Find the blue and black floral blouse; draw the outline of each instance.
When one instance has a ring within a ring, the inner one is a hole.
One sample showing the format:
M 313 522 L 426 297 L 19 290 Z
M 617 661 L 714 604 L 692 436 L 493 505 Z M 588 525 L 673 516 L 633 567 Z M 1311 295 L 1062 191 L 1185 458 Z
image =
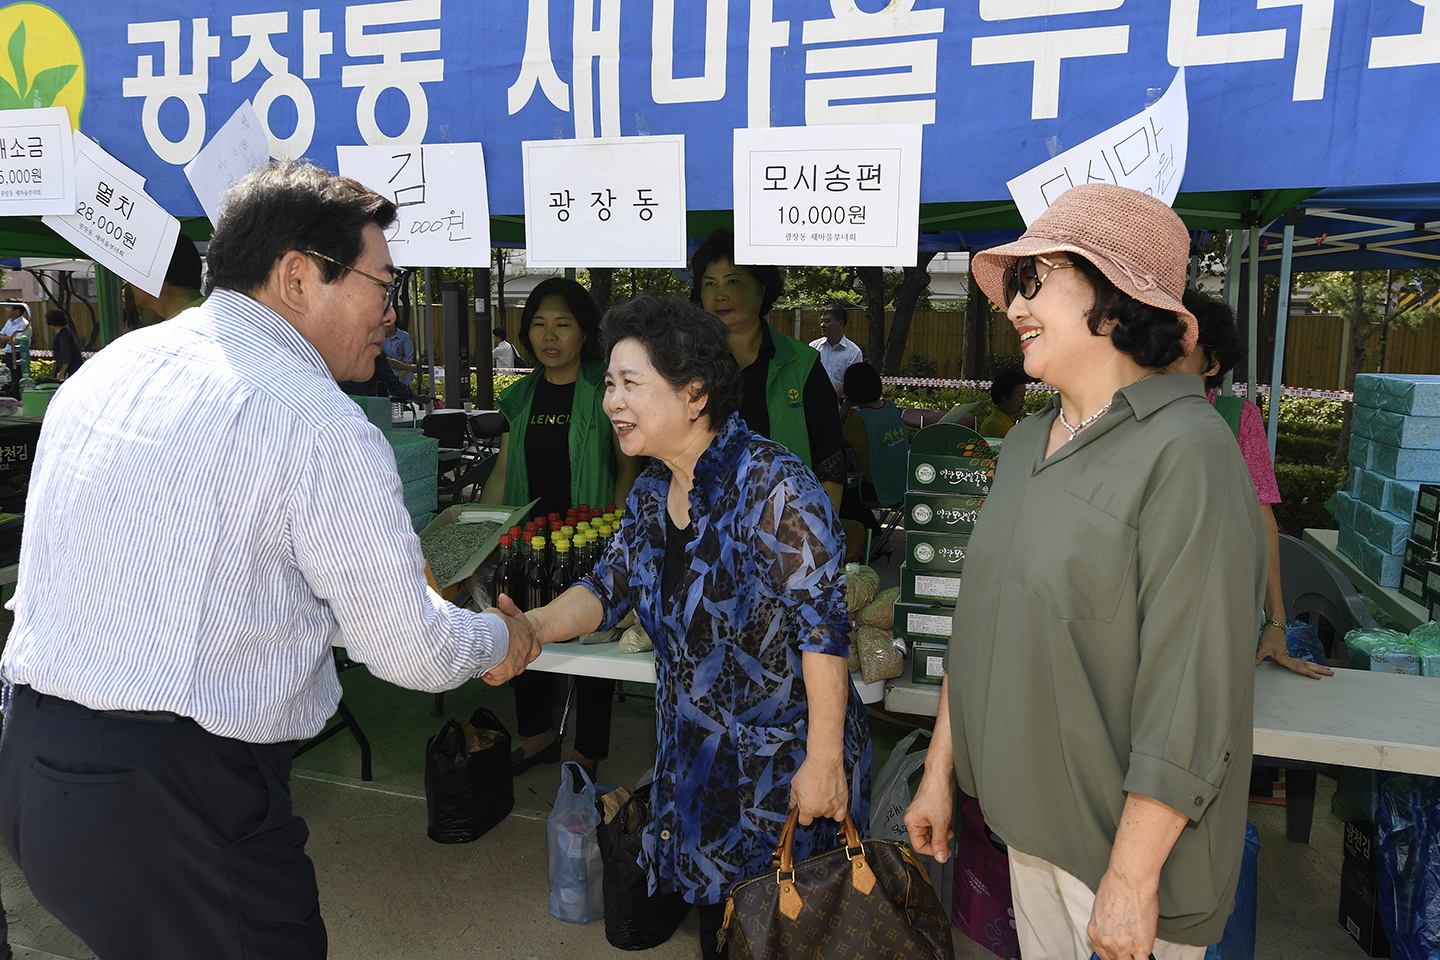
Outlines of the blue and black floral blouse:
M 679 890 L 693 903 L 719 903 L 733 883 L 766 869 L 788 812 L 790 779 L 805 759 L 808 707 L 801 666 L 803 650 L 844 657 L 849 627 L 843 580 L 843 531 L 827 495 L 808 467 L 782 446 L 750 432 L 734 414 L 698 461 L 690 502 L 694 535 L 687 552 L 689 565 L 673 603 L 662 600 L 660 586 L 665 554 L 665 512 L 671 471 L 654 460 L 634 484 L 620 530 L 593 574 L 580 581 L 606 608 L 602 628 L 612 627 L 633 607 L 655 646 L 657 763 L 651 798 L 654 817 L 643 838 L 643 858 L 653 890 Z M 863 706 L 850 684 L 844 739 L 852 818 L 863 832 L 868 824 L 871 744 Z M 835 823 L 826 819 L 796 832 L 796 860 L 837 845 Z

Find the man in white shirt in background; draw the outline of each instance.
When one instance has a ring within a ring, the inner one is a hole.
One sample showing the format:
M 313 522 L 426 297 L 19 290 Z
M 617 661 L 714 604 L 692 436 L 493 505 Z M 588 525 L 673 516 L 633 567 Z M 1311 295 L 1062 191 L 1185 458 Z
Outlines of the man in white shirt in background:
M 822 363 L 836 391 L 837 398 L 844 395 L 844 373 L 848 367 L 863 360 L 863 355 L 859 346 L 844 336 L 844 330 L 848 318 L 845 308 L 837 304 L 829 304 L 821 310 L 821 329 L 823 336 L 812 341 L 809 346 L 819 351 Z
M 210 299 L 168 323 L 135 331 L 99 353 L 66 382 L 48 410 L 30 482 L 26 513 L 45 519 L 27 531 L 12 608 L 16 617 L 0 666 L 9 696 L 0 762 L 0 829 L 37 900 L 106 959 L 317 960 L 326 954 L 326 937 L 304 821 L 291 808 L 289 779 L 295 743 L 321 731 L 340 697 L 330 644 L 338 634 L 350 657 L 389 682 L 429 692 L 451 689 L 478 675 L 497 685 L 523 669 L 540 650 L 525 620 L 456 608 L 427 587 L 421 549 L 406 512 L 392 449 L 335 381 L 371 376 L 398 287 L 383 232 L 396 215 L 392 204 L 359 184 L 305 164 L 282 162 L 257 170 L 232 189 L 208 250 Z
M 28 307 L 23 301 L 13 300 L 5 302 L 7 320 L 0 329 L 0 344 L 4 344 L 4 361 L 10 373 L 12 383 L 18 382 L 18 375 L 15 364 L 14 341 L 23 332 L 29 337 L 31 327 Z
M 515 347 L 508 341 L 506 329 L 502 326 L 495 326 L 492 331 L 495 343 L 492 353 L 492 362 L 495 369 L 520 367 L 518 354 Z

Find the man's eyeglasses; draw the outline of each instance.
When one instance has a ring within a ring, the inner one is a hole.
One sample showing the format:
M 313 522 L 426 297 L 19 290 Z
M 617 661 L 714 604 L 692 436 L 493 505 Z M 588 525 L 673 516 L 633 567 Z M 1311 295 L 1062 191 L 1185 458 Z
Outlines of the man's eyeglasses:
M 386 307 L 387 311 L 397 305 L 400 292 L 404 287 L 408 277 L 408 271 L 400 270 L 395 273 L 391 280 L 385 281 L 353 266 L 344 264 L 328 256 L 317 251 L 307 249 L 302 252 L 328 262 L 366 278 L 383 288 Z
M 1017 293 L 1023 298 L 1029 300 L 1037 295 L 1043 283 L 1054 270 L 1075 266 L 1072 261 L 1053 262 L 1039 255 L 1017 259 L 1004 271 L 1005 306 L 1009 306 Z M 1037 271 L 1036 260 L 1047 268 L 1043 274 Z

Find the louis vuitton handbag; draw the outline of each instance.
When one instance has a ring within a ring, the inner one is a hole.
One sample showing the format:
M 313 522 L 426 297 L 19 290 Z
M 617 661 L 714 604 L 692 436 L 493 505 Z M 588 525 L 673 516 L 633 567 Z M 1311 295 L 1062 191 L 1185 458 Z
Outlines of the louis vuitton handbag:
M 722 947 L 728 942 L 730 960 L 825 960 L 832 957 L 847 960 L 924 960 L 953 960 L 950 921 L 928 879 L 925 869 L 908 844 L 890 840 L 867 840 L 862 843 L 848 812 L 841 833 L 843 845 L 795 865 L 792 852 L 799 812 L 790 811 L 769 872 L 737 883 L 731 889 L 719 938 Z

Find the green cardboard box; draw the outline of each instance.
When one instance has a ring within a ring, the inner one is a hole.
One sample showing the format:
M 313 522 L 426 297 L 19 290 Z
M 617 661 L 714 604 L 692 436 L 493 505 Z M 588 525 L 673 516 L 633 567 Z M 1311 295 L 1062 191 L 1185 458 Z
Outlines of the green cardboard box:
M 1399 588 L 1401 594 L 1417 603 L 1425 603 L 1425 577 L 1424 572 L 1402 564 Z
M 907 531 L 930 531 L 969 536 L 985 498 L 974 496 L 959 496 L 912 491 L 906 494 L 904 524 Z
M 921 604 L 897 602 L 894 608 L 894 635 L 912 642 L 927 641 L 948 644 L 952 632 L 954 608 L 931 604 Z
M 989 492 L 995 469 L 995 461 L 987 457 L 946 457 L 918 454 L 912 452 L 909 456 L 908 490 L 983 496 Z
M 911 652 L 912 683 L 938 685 L 942 683 L 945 672 L 945 656 L 948 648 L 947 644 L 924 641 L 916 641 Z
M 994 454 L 992 448 L 975 432 L 957 424 L 941 423 L 920 430 L 912 440 L 908 463 L 908 489 L 943 493 L 984 495 L 988 493 L 994 474 Z
M 1425 483 L 1419 486 L 1414 511 L 1415 515 L 1433 520 L 1440 519 L 1440 485 Z
M 910 570 L 907 564 L 902 563 L 899 602 L 938 605 L 952 607 L 957 603 L 961 582 L 959 574 L 946 571 Z
M 1403 566 L 1419 571 L 1423 571 L 1425 564 L 1436 561 L 1436 552 L 1433 544 L 1426 544 L 1413 538 L 1406 541 Z
M 935 571 L 957 574 L 961 573 L 968 548 L 969 536 L 920 531 L 906 532 L 906 554 L 903 565 L 913 571 Z

